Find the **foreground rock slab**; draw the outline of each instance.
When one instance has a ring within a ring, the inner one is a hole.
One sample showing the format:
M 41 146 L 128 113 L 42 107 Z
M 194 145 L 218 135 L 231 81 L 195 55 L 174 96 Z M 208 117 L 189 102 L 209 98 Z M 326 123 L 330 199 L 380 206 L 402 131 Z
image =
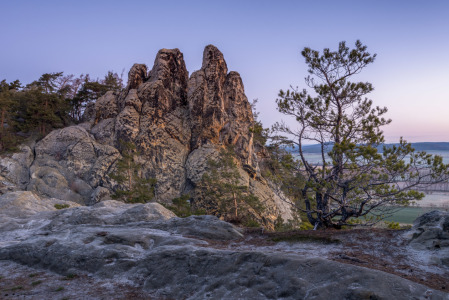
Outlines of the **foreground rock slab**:
M 53 210 L 48 202 L 52 199 L 35 199 L 43 205 L 34 214 L 30 214 L 25 204 L 17 200 L 15 210 L 24 210 L 24 214 L 7 220 L 2 218 L 0 224 L 0 263 L 19 263 L 43 272 L 53 272 L 62 276 L 89 278 L 103 282 L 108 281 L 119 289 L 123 284 L 151 298 L 160 299 L 449 299 L 449 295 L 387 273 L 319 258 L 272 250 L 221 249 L 216 246 L 225 241 L 241 239 L 242 234 L 236 227 L 211 216 L 197 216 L 181 219 L 157 203 L 127 205 L 116 201 L 105 201 L 90 207 L 76 207 L 60 210 Z M 18 193 L 0 196 L 0 210 L 4 215 L 11 209 L 2 204 L 25 195 Z M 13 219 L 19 219 L 14 226 L 7 226 Z

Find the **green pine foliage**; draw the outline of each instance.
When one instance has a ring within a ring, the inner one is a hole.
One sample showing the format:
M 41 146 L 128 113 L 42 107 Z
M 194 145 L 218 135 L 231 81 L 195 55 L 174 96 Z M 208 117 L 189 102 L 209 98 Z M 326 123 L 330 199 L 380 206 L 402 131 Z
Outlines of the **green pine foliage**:
M 136 147 L 133 143 L 121 141 L 120 144 L 122 157 L 116 162 L 116 171 L 108 176 L 118 183 L 119 188 L 115 189 L 115 192 L 112 196 L 113 199 L 121 200 L 130 203 L 144 203 L 149 202 L 153 199 L 156 179 L 151 177 L 147 178 L 142 171 L 143 165 L 136 160 L 140 153 L 136 149 Z
M 181 196 L 173 199 L 172 201 L 172 205 L 167 208 L 171 209 L 178 217 L 187 217 L 191 215 L 191 207 L 189 199 L 190 199 L 190 195 L 189 194 L 185 194 Z
M 192 215 L 204 215 L 207 213 L 203 210 L 199 209 L 194 209 L 191 202 L 191 196 L 188 194 L 184 194 L 179 197 L 175 198 L 172 200 L 172 204 L 169 205 L 163 204 L 166 208 L 172 211 L 179 217 L 183 218 L 188 217 Z
M 220 152 L 220 156 L 218 160 L 208 160 L 208 166 L 209 170 L 203 176 L 198 186 L 201 191 L 203 191 L 203 196 L 206 203 L 213 203 L 207 212 L 218 216 L 230 221 L 240 222 L 244 219 L 252 219 L 251 214 L 248 213 L 248 209 L 252 209 L 256 213 L 263 211 L 264 207 L 258 198 L 249 192 L 248 186 L 244 185 L 242 178 L 239 172 L 236 158 L 233 149 L 229 148 L 225 148 Z
M 274 129 L 279 133 L 278 139 L 289 145 L 295 145 L 299 150 L 300 168 L 305 182 L 296 188 L 301 195 L 301 204 L 296 206 L 305 214 L 314 228 L 341 227 L 350 224 L 353 219 L 365 218 L 367 224 L 374 224 L 389 214 L 390 208 L 396 205 L 407 205 L 422 198 L 423 194 L 417 191 L 418 188 L 447 180 L 449 173 L 449 165 L 443 164 L 441 157 L 429 155 L 424 152 L 415 152 L 410 144 L 401 139 L 400 143 L 379 153 L 377 147 L 385 143 L 382 128 L 392 121 L 385 118 L 387 107 L 373 107 L 373 101 L 366 97 L 374 89 L 370 82 L 351 82 L 350 80 L 375 60 L 376 56 L 369 53 L 366 46 L 357 40 L 353 49 L 349 49 L 345 42 L 341 42 L 336 52 L 326 48 L 321 52 L 307 48 L 302 51 L 310 75 L 305 79 L 309 89 L 280 91 L 277 103 L 279 111 L 295 118 L 299 126 L 294 130 L 283 123 L 275 124 Z M 317 166 L 307 161 L 302 148 L 305 143 L 318 143 L 321 147 L 322 162 Z
M 21 85 L 19 81 L 15 81 L 9 84 L 4 79 L 0 83 L 0 152 L 5 151 L 12 151 L 16 150 L 16 146 L 21 139 L 15 133 L 14 128 L 16 116 L 17 104 L 16 106 L 15 93 L 16 89 L 20 88 Z
M 45 73 L 38 79 L 23 87 L 19 80 L 9 83 L 2 79 L 0 85 L 0 152 L 17 150 L 17 145 L 25 138 L 32 136 L 44 136 L 54 129 L 63 127 L 81 121 L 83 112 L 87 105 L 102 96 L 108 91 L 120 92 L 124 88 L 122 77 L 110 70 L 103 79 L 92 80 L 88 75 L 82 75 L 78 77 L 71 75 L 64 75 L 63 72 Z
M 272 130 L 263 127 L 262 123 L 258 119 L 258 113 L 256 109 L 257 100 L 253 100 L 251 104 L 254 118 L 254 123 L 250 130 L 257 150 L 257 146 L 265 146 L 261 150 L 266 153 L 265 157 L 259 163 L 262 177 L 274 183 L 274 187 L 279 189 L 283 193 L 294 203 L 298 204 L 302 198 L 300 189 L 305 183 L 305 179 L 300 169 L 301 164 L 291 153 L 286 145 L 275 136 Z M 303 220 L 307 219 L 296 207 L 292 207 L 292 212 L 295 218 L 286 223 L 280 216 L 275 223 L 275 230 L 282 231 L 290 229 L 298 228 Z
M 108 71 L 103 80 L 97 79 L 95 80 L 91 79 L 89 75 L 82 75 L 78 78 L 73 79 L 71 82 L 72 93 L 70 98 L 68 98 L 71 108 L 70 115 L 75 122 L 81 121 L 83 112 L 87 105 L 95 101 L 102 96 L 106 94 L 106 92 L 111 91 L 118 93 L 124 88 L 122 76 L 120 76 L 112 71 Z

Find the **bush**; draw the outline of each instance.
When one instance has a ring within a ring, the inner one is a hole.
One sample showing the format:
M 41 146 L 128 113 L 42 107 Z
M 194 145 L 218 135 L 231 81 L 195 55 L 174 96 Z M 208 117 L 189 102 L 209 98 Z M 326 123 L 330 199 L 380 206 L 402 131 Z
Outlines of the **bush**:
M 311 222 L 306 221 L 302 222 L 300 226 L 300 230 L 311 230 L 315 227 L 310 223 Z
M 401 230 L 402 229 L 399 223 L 398 222 L 390 221 L 392 222 L 385 221 L 385 223 L 388 229 L 399 230 Z
M 262 226 L 256 221 L 257 220 L 252 219 L 248 219 L 244 222 L 244 226 L 250 228 L 257 228 Z
M 190 196 L 189 194 L 185 194 L 181 196 L 173 199 L 172 201 L 172 205 L 169 205 L 161 203 L 164 207 L 170 210 L 174 213 L 179 217 L 182 218 L 188 217 L 192 215 L 205 215 L 206 213 L 205 211 L 200 209 L 194 210 L 192 208 L 190 200 Z
M 297 215 L 294 215 L 294 218 L 285 222 L 281 216 L 278 216 L 278 217 L 275 222 L 275 231 L 282 232 L 289 231 L 297 229 L 302 229 L 301 227 L 304 222 L 301 222 Z
M 70 207 L 70 205 L 68 204 L 55 204 L 54 207 L 59 210 L 61 209 L 65 209 Z

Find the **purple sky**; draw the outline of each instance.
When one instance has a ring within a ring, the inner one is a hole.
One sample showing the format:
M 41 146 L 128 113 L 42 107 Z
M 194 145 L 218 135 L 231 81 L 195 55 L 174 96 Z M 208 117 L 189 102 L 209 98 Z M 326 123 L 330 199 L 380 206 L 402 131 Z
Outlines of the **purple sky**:
M 27 83 L 38 78 L 42 73 L 62 71 L 68 74 L 88 73 L 95 77 L 102 77 L 109 69 L 119 72 L 123 69 L 127 71 L 134 62 L 145 63 L 151 68 L 157 51 L 161 48 L 179 48 L 183 53 L 190 73 L 200 68 L 203 48 L 208 44 L 214 44 L 223 52 L 229 68 L 241 74 L 249 101 L 258 97 L 260 117 L 266 127 L 285 116 L 276 112 L 275 100 L 279 90 L 294 86 L 305 87 L 306 66 L 299 52 L 307 45 L 313 49 L 336 48 L 339 41 L 345 40 L 351 45 L 359 38 L 371 52 L 379 54 L 377 60 L 360 75 L 360 79 L 372 82 L 375 88 L 370 97 L 376 105 L 387 106 L 393 123 L 384 129 L 387 142 L 396 142 L 401 135 L 409 141 L 449 141 L 449 1 L 197 1 L 24 1 L 0 1 L 1 18 L 0 79 L 17 80 Z

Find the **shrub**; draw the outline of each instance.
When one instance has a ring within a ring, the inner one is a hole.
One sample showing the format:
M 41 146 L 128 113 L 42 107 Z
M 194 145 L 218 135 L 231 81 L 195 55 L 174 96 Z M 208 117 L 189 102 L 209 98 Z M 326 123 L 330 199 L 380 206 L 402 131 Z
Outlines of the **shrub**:
M 244 225 L 245 227 L 254 228 L 260 227 L 260 225 L 256 220 L 252 219 L 247 219 L 244 223 Z
M 173 205 L 169 205 L 162 203 L 161 203 L 164 207 L 170 210 L 176 214 L 179 217 L 183 218 L 188 217 L 192 215 L 204 215 L 206 214 L 205 210 L 199 209 L 194 210 L 192 207 L 190 200 L 190 196 L 189 194 L 185 194 L 181 196 L 173 199 L 172 201 Z
M 36 280 L 38 281 L 35 281 L 31 283 L 33 287 L 34 286 L 35 286 L 43 282 L 40 280 Z
M 300 230 L 311 230 L 315 227 L 308 221 L 303 221 L 305 222 L 302 222 L 300 226 Z
M 399 230 L 401 230 L 402 229 L 399 223 L 398 222 L 390 221 L 392 222 L 385 221 L 385 223 L 388 229 Z
M 61 209 L 65 209 L 70 207 L 70 205 L 68 204 L 55 204 L 54 207 L 59 210 Z

